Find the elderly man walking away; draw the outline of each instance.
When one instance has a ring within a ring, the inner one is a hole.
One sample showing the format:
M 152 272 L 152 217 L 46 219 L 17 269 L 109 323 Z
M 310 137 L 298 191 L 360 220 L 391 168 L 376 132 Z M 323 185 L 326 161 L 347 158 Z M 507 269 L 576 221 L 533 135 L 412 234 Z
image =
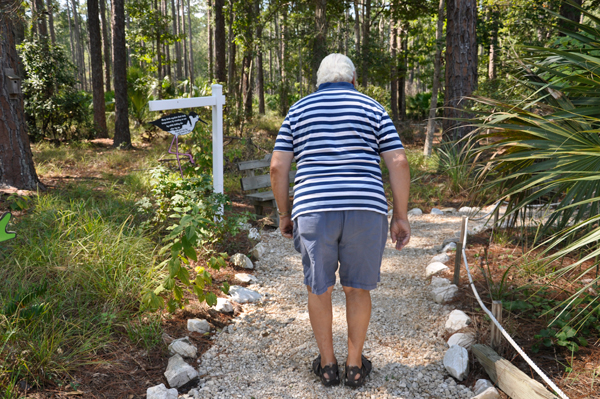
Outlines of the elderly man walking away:
M 355 90 L 356 76 L 354 65 L 348 57 L 340 54 L 331 54 L 322 60 L 317 76 L 318 91 L 302 99 L 291 107 L 278 134 L 271 163 L 271 179 L 280 218 L 280 229 L 284 237 L 293 238 L 296 250 L 301 253 L 304 272 L 304 281 L 307 287 L 309 316 L 320 354 L 313 362 L 313 369 L 325 386 L 338 385 L 343 378 L 347 386 L 361 387 L 372 368 L 371 363 L 362 353 L 371 314 L 370 290 L 375 289 L 379 281 L 381 261 L 387 237 L 387 203 L 384 191 L 380 164 L 380 155 L 388 167 L 393 197 L 393 214 L 390 226 L 391 239 L 400 251 L 410 240 L 410 228 L 407 216 L 410 175 L 405 152 L 396 130 L 384 108 L 379 103 Z M 338 262 L 340 281 L 345 293 L 348 330 L 348 351 L 344 375 L 340 378 L 337 361 L 333 350 L 331 294 L 336 281 Z M 289 204 L 289 172 L 294 156 L 297 163 L 293 207 Z

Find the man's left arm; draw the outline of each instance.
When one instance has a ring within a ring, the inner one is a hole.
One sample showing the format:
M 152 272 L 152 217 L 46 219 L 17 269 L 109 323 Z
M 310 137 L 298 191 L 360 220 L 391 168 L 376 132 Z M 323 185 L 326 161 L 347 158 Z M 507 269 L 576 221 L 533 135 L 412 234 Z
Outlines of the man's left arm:
M 287 238 L 292 238 L 293 228 L 293 223 L 291 219 L 291 212 L 292 208 L 289 199 L 289 174 L 294 156 L 293 152 L 274 151 L 271 161 L 270 170 L 271 185 L 280 215 L 280 223 L 279 225 L 282 235 Z

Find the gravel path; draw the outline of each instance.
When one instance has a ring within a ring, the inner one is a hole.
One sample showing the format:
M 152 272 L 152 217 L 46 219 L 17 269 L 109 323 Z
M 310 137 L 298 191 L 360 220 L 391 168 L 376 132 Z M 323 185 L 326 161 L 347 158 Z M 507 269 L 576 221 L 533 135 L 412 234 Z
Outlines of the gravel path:
M 455 382 L 444 369 L 442 361 L 447 345 L 441 337 L 450 306 L 437 304 L 429 299 L 429 290 L 424 275 L 425 268 L 445 238 L 456 236 L 460 225 L 460 216 L 411 216 L 412 238 L 409 246 L 400 252 L 396 251 L 388 238 L 383 261 L 380 286 L 372 292 L 373 311 L 364 352 L 373 362 L 374 369 L 365 386 L 356 390 L 343 386 L 324 388 L 311 370 L 311 364 L 318 352 L 308 318 L 306 289 L 303 283 L 301 260 L 291 241 L 280 236 L 279 231 L 263 234 L 262 238 L 268 252 L 257 264 L 256 276 L 260 282 L 249 287 L 263 294 L 264 300 L 258 304 L 243 306 L 244 312 L 216 338 L 214 346 L 201 357 L 200 364 L 200 397 L 209 398 L 469 398 L 474 395 L 471 391 Z M 334 319 L 334 347 L 340 363 L 344 362 L 347 350 L 344 294 L 338 281 L 333 293 Z

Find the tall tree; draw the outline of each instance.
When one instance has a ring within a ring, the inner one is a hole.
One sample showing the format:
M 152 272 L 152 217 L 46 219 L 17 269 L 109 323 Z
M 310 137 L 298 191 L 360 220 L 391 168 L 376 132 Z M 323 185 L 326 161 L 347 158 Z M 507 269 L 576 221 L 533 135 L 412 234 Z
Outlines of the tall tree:
M 182 76 L 181 63 L 181 52 L 180 41 L 176 38 L 175 44 L 174 42 L 176 61 L 176 80 L 180 80 Z M 175 7 L 175 0 L 171 0 L 172 19 L 173 29 L 173 36 L 177 38 L 179 33 L 178 28 L 178 14 Z
M 88 22 L 88 28 L 90 43 L 91 72 L 93 99 L 94 121 L 96 132 L 96 137 L 101 138 L 108 138 L 108 134 L 106 122 L 103 75 L 102 60 L 102 44 L 100 28 L 98 0 L 87 0 Z
M 355 46 L 356 56 L 355 63 L 357 78 L 359 74 L 359 69 L 361 65 L 361 40 L 360 17 L 360 9 L 359 0 L 353 0 L 354 10 L 354 24 L 355 42 Z
M 444 20 L 444 0 L 440 0 L 438 8 L 438 16 L 436 34 L 436 51 L 434 63 L 434 75 L 432 85 L 432 95 L 430 104 L 429 117 L 427 125 L 427 130 L 424 148 L 424 155 L 428 157 L 432 154 L 433 143 L 435 128 L 435 115 L 437 110 L 438 100 L 438 92 L 440 84 L 441 66 L 442 40 Z
M 408 68 L 407 69 L 408 45 L 408 24 L 404 23 L 400 29 L 399 27 L 399 35 L 398 50 L 399 54 L 398 59 L 398 119 L 404 121 L 406 118 L 406 79 Z
M 363 29 L 362 48 L 363 46 L 362 55 L 362 70 L 361 83 L 364 87 L 368 86 L 369 79 L 370 59 L 370 32 L 371 22 L 370 18 L 371 10 L 371 0 L 363 0 L 364 9 L 363 20 Z
M 490 38 L 489 43 L 489 48 L 488 55 L 489 53 L 488 72 L 488 78 L 491 82 L 496 79 L 496 68 L 498 49 L 498 12 L 493 4 L 489 9 L 489 19 L 491 30 L 490 28 L 489 34 Z
M 213 26 L 212 15 L 213 17 L 212 10 L 212 0 L 207 0 L 207 14 L 208 52 L 208 59 L 209 63 L 208 67 L 209 71 L 209 81 L 212 82 L 214 77 L 213 60 Z
M 162 29 L 161 30 L 162 11 L 158 0 L 154 0 L 155 22 L 155 29 L 156 51 L 157 66 L 158 80 L 158 98 L 161 99 L 162 97 L 162 82 L 163 78 L 162 59 L 162 43 L 161 39 Z
M 37 31 L 38 35 L 41 40 L 47 40 L 48 36 L 46 13 L 43 0 L 33 0 L 35 4 L 35 14 L 34 18 Z
M 15 24 L 20 23 L 13 16 L 17 15 L 21 2 L 17 0 L 0 0 L 0 122 L 0 171 L 0 185 L 10 185 L 20 189 L 35 190 L 39 188 L 43 189 L 35 170 L 29 140 L 27 133 L 24 112 L 23 97 L 11 98 L 8 92 L 9 81 L 4 72 L 8 68 L 18 71 L 20 62 L 16 51 L 15 34 L 16 28 Z
M 125 32 L 125 19 L 124 0 L 112 0 L 112 29 L 113 35 L 112 42 L 113 46 L 114 62 L 113 69 L 115 93 L 115 126 L 114 141 L 113 145 L 118 148 L 127 148 L 131 147 L 131 139 L 129 127 L 128 108 L 127 79 L 127 54 Z
M 229 45 L 228 64 L 228 94 L 230 99 L 234 95 L 235 89 L 235 72 L 236 46 L 234 38 L 233 28 L 234 16 L 233 4 L 233 0 L 229 0 L 229 7 L 228 30 L 228 41 Z
M 287 54 L 288 26 L 288 12 L 287 7 L 283 7 L 282 16 L 280 46 L 281 59 L 280 66 L 280 113 L 282 116 L 287 114 L 289 108 L 288 95 L 288 86 L 286 73 L 287 65 Z
M 397 64 L 398 36 L 398 27 L 397 22 L 394 18 L 395 11 L 392 7 L 392 19 L 390 23 L 390 54 L 391 58 L 390 67 L 390 80 L 391 86 L 390 95 L 392 118 L 394 122 L 398 122 L 398 68 Z
M 224 4 L 224 0 L 214 0 L 215 36 L 214 40 L 215 44 L 215 72 L 216 80 L 221 83 L 226 81 L 226 49 L 225 22 L 223 10 Z
M 242 25 L 243 54 L 242 63 L 242 84 L 241 88 L 243 100 L 244 117 L 248 121 L 252 116 L 252 109 L 253 87 L 251 75 L 252 69 L 252 63 L 254 52 L 254 34 L 253 23 L 255 19 L 253 2 L 247 1 L 242 4 L 242 15 L 243 20 Z
M 326 8 L 327 0 L 315 0 L 315 30 L 313 46 L 312 63 L 312 77 L 311 92 L 316 90 L 317 76 L 317 72 L 321 62 L 327 55 L 327 46 L 326 42 L 327 34 L 327 25 Z
M 477 4 L 476 0 L 449 0 L 446 2 L 447 18 L 446 49 L 445 102 L 443 128 L 445 140 L 457 140 L 467 135 L 472 129 L 456 120 L 468 116 L 462 109 L 466 106 L 463 97 L 471 95 L 477 86 L 477 45 L 476 34 Z
M 99 5 L 101 21 L 102 34 L 102 38 L 104 58 L 105 84 L 105 91 L 111 91 L 111 67 L 112 61 L 109 37 L 107 25 L 106 20 L 106 7 L 105 0 L 99 0 Z
M 190 91 L 190 95 L 193 95 L 194 75 L 194 67 L 193 52 L 192 39 L 193 39 L 191 23 L 191 9 L 190 0 L 187 0 L 188 8 L 188 23 L 189 55 L 189 67 Z
M 183 43 L 183 59 L 184 73 L 182 76 L 189 78 L 188 57 L 187 44 L 187 40 L 184 36 Z M 180 6 L 181 17 L 181 21 L 179 25 L 180 26 L 180 30 L 184 35 L 186 34 L 185 11 L 185 0 L 177 0 L 178 4 L 178 8 Z
M 567 1 L 562 1 L 560 7 L 560 15 L 566 18 L 571 21 L 579 23 L 581 15 L 581 11 L 577 8 L 572 5 Z M 559 20 L 559 26 L 568 29 L 572 29 L 568 21 Z M 578 7 L 582 7 L 583 0 L 569 0 L 575 3 Z
M 265 114 L 264 80 L 263 61 L 263 25 L 260 19 L 260 0 L 254 0 L 254 12 L 256 17 L 259 21 L 256 25 L 256 31 L 257 53 L 256 60 L 257 58 L 257 89 L 259 110 L 259 114 Z
M 47 0 L 47 4 L 48 22 L 48 26 L 50 34 L 51 42 L 53 45 L 56 43 L 56 39 L 54 23 L 54 7 L 52 3 L 52 0 Z

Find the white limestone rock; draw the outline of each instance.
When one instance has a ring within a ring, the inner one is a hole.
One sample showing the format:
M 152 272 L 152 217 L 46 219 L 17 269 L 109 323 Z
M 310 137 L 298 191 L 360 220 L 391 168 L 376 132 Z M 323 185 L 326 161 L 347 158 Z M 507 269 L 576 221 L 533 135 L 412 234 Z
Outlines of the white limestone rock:
M 259 231 L 255 228 L 251 228 L 248 233 L 248 238 L 253 241 L 260 241 L 261 237 Z
M 228 299 L 224 298 L 217 298 L 217 303 L 214 307 L 217 311 L 225 313 L 230 313 L 234 311 L 233 305 L 231 303 Z
M 448 286 L 450 285 L 450 280 L 445 278 L 442 278 L 434 276 L 432 278 L 430 286 L 433 288 Z
M 186 363 L 180 355 L 173 355 L 169 360 L 168 364 L 167 369 L 164 374 L 168 382 L 169 386 L 176 388 L 180 387 L 186 384 L 192 380 L 198 377 L 198 373 L 193 367 Z
M 452 284 L 444 286 L 432 288 L 432 292 L 433 300 L 437 303 L 442 304 L 446 303 L 452 300 L 455 296 L 458 291 L 457 285 Z
M 489 388 L 494 388 L 494 384 L 490 381 L 486 379 L 478 379 L 475 384 L 473 390 L 474 394 L 477 395 L 481 394 L 483 392 Z
M 473 334 L 465 333 L 455 333 L 448 339 L 447 343 L 449 347 L 456 345 L 463 347 L 469 351 L 471 347 L 475 342 L 475 338 Z
M 259 243 L 252 249 L 251 254 L 252 254 L 254 258 L 258 260 L 262 258 L 266 252 L 266 247 L 262 242 L 260 243 Z
M 178 339 L 174 340 L 168 347 L 170 355 L 179 355 L 185 358 L 197 358 L 197 349 L 195 345 L 190 341 L 189 337 L 185 337 Z
M 452 242 L 450 242 L 444 246 L 441 252 L 445 253 L 448 251 L 456 250 L 457 248 L 457 247 L 456 243 Z
M 240 253 L 237 253 L 231 257 L 231 261 L 235 266 L 247 269 L 252 269 L 255 267 L 254 266 L 251 260 L 245 255 Z
M 409 210 L 407 214 L 410 216 L 421 216 L 423 213 L 421 209 L 417 208 L 412 208 L 414 209 Z
M 498 390 L 494 387 L 490 387 L 485 390 L 479 394 L 473 397 L 472 399 L 500 399 L 500 396 Z
M 242 231 L 249 231 L 252 227 L 250 223 L 240 223 L 239 225 L 239 229 Z
M 471 324 L 471 318 L 462 311 L 458 310 L 453 310 L 450 314 L 448 319 L 445 325 L 446 330 L 451 332 L 455 332 L 461 329 L 466 327 Z
M 447 208 L 442 208 L 441 211 L 445 213 L 452 213 L 456 212 L 456 209 L 452 207 L 445 207 Z
M 435 256 L 431 259 L 431 263 L 436 262 L 445 263 L 449 261 L 450 259 L 448 255 L 445 252 Z
M 444 212 L 437 208 L 432 208 L 430 214 L 433 215 L 444 215 Z
M 466 349 L 460 346 L 455 345 L 450 347 L 446 353 L 443 359 L 443 363 L 445 367 L 449 374 L 460 381 L 461 381 L 467 376 L 468 372 L 469 362 L 469 358 L 468 353 Z
M 187 322 L 187 327 L 190 332 L 197 332 L 202 334 L 206 333 L 210 331 L 210 325 L 208 321 L 203 319 L 188 319 Z
M 178 392 L 176 388 L 167 389 L 165 385 L 161 383 L 160 385 L 154 386 L 147 389 L 147 399 L 178 399 Z
M 229 294 L 232 300 L 238 303 L 254 303 L 259 301 L 263 298 L 261 294 L 253 290 L 239 286 L 235 285 L 230 287 Z
M 235 279 L 241 282 L 246 283 L 256 283 L 259 281 L 258 280 L 255 276 L 251 274 L 242 273 L 238 273 L 236 274 L 235 275 Z
M 426 267 L 425 276 L 427 278 L 441 272 L 449 270 L 449 268 L 444 264 L 440 262 L 435 262 L 431 263 Z

